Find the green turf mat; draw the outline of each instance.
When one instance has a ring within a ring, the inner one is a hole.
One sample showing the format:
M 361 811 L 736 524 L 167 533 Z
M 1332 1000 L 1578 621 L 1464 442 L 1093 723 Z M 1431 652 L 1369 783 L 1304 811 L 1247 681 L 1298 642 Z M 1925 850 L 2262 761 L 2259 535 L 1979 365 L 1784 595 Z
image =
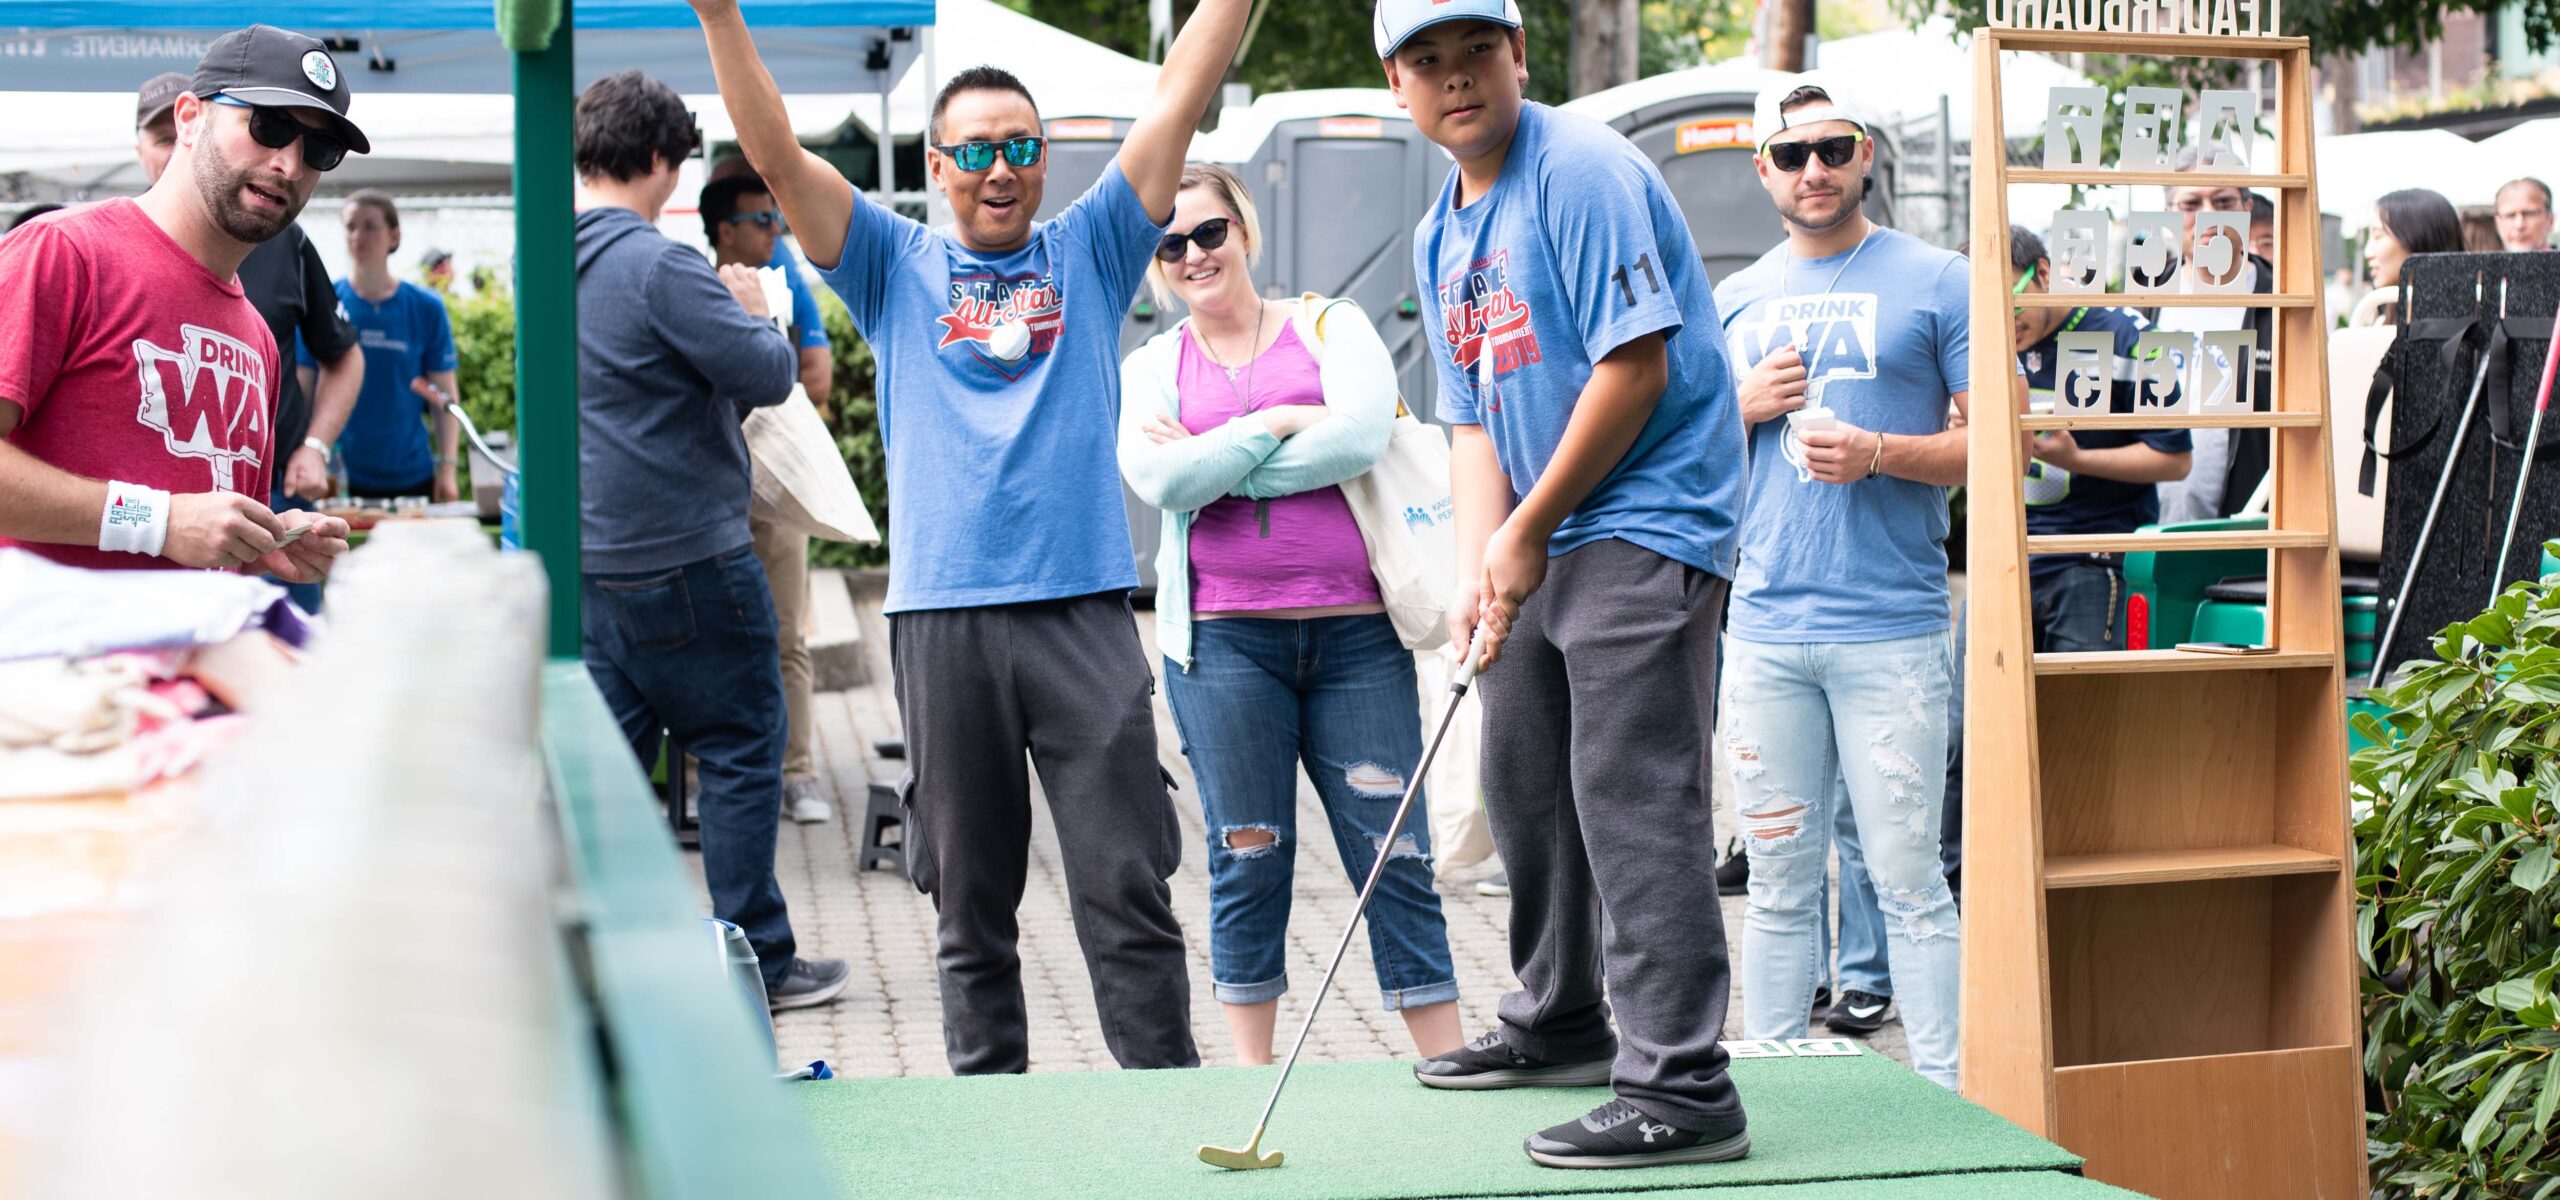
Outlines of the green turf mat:
M 1728 1188 L 1684 1189 L 1639 1193 L 1640 1200 L 2140 1200 L 2140 1194 L 2055 1171 L 2008 1172 L 1793 1184 L 1748 1185 Z M 1582 1192 L 1564 1195 L 1547 1195 L 1538 1200 L 1626 1200 L 1629 1194 Z
M 1288 1156 L 1280 1169 L 1227 1174 L 1196 1159 L 1199 1144 L 1243 1145 L 1277 1068 L 1075 1073 L 987 1078 L 918 1078 L 795 1084 L 845 1196 L 1015 1200 L 1368 1200 L 1617 1193 L 2076 1167 L 2077 1158 L 1877 1056 L 1740 1060 L 1731 1068 L 1750 1117 L 1754 1150 L 1744 1162 L 1624 1171 L 1560 1171 L 1534 1165 L 1521 1149 L 1527 1134 L 1582 1114 L 1608 1096 L 1603 1089 L 1524 1089 L 1471 1093 L 1434 1091 L 1415 1084 L 1406 1063 L 1311 1064 L 1298 1069 L 1262 1148 Z

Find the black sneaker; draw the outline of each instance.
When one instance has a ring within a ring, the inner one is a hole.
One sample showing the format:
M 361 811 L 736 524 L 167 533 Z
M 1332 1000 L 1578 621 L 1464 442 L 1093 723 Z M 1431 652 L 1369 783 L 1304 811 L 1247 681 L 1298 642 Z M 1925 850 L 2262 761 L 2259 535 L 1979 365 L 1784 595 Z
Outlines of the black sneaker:
M 1461 1049 L 1415 1063 L 1414 1072 L 1419 1082 L 1430 1087 L 1452 1090 L 1485 1090 L 1516 1087 L 1579 1087 L 1608 1085 L 1615 1053 L 1592 1061 L 1575 1063 L 1550 1063 L 1528 1057 L 1511 1048 L 1497 1031 L 1488 1032 Z
M 1823 1019 L 1827 1028 L 1833 1032 L 1861 1036 L 1874 1033 L 1882 1027 L 1891 1005 L 1891 998 L 1856 990 L 1846 990 Z
M 1718 865 L 1715 871 L 1718 893 L 1722 896 L 1732 896 L 1748 894 L 1749 858 L 1738 843 L 1727 852 L 1723 862 Z
M 779 1011 L 825 1004 L 837 998 L 850 983 L 850 968 L 844 960 L 797 957 L 786 971 L 780 983 L 769 988 L 767 993 L 769 1010 Z
M 1828 986 L 1817 987 L 1812 1002 L 1809 1017 L 1814 1020 L 1825 1019 L 1826 1012 L 1833 1004 L 1832 992 Z
M 1527 1138 L 1526 1153 L 1540 1165 L 1563 1168 L 1617 1168 L 1734 1161 L 1747 1156 L 1750 1136 L 1738 1115 L 1730 1124 L 1702 1131 L 1685 1130 L 1650 1118 L 1623 1099 L 1613 1099 L 1582 1118 L 1555 1126 Z

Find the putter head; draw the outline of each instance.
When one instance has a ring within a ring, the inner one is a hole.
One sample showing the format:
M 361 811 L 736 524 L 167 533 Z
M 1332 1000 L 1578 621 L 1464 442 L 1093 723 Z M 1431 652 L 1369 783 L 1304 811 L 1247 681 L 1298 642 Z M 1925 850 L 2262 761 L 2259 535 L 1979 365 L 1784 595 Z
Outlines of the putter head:
M 1256 1145 L 1239 1150 L 1203 1145 L 1198 1149 L 1198 1157 L 1205 1163 L 1222 1169 L 1234 1171 L 1254 1170 L 1278 1167 L 1283 1163 L 1284 1155 L 1277 1151 L 1258 1156 L 1255 1152 Z

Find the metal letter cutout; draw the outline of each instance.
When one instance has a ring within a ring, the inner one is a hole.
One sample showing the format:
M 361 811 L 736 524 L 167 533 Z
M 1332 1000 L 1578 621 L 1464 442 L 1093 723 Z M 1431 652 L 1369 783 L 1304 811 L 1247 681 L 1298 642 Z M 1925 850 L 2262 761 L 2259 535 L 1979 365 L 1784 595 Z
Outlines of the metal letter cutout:
M 2174 291 L 2173 281 L 2179 260 L 2184 223 L 2182 214 L 2174 212 L 2134 212 L 2126 220 L 2126 267 L 2123 291 L 2129 294 L 2150 294 Z
M 2102 133 L 2109 95 L 2104 87 L 2057 86 L 2050 88 L 2048 110 L 2044 131 L 2044 168 L 2050 170 L 2102 170 Z
M 2196 411 L 2203 413 L 2243 413 L 2255 410 L 2255 333 L 2245 330 L 2209 332 L 2202 335 L 2202 344 L 2192 376 Z
M 2260 97 L 2255 92 L 2246 90 L 2207 89 L 2201 93 L 2197 116 L 2198 170 L 2210 172 L 2248 172 Z
M 2171 167 L 2169 152 L 2178 127 L 2183 95 L 2178 88 L 2130 87 L 2125 92 L 2125 113 L 2119 160 L 2120 169 L 2128 171 L 2168 171 Z
M 2191 293 L 2238 293 L 2247 291 L 2247 261 L 2248 215 L 2244 213 L 2215 211 L 2195 212 L 2194 259 L 2190 267 Z
M 2057 334 L 2056 393 L 2056 412 L 2066 414 L 2087 414 L 2108 412 L 2114 364 L 2114 334 L 2104 331 L 2074 331 Z
M 2069 209 L 2056 212 L 2047 241 L 2048 255 L 2054 271 L 2047 285 L 2056 293 L 2103 293 L 2108 285 L 2110 244 L 2108 216 L 2105 212 Z
M 2194 345 L 2193 334 L 2155 331 L 2141 333 L 2134 352 L 2134 408 L 2137 413 L 2174 412 L 2180 410 L 2184 397 L 2180 383 L 2188 357 Z

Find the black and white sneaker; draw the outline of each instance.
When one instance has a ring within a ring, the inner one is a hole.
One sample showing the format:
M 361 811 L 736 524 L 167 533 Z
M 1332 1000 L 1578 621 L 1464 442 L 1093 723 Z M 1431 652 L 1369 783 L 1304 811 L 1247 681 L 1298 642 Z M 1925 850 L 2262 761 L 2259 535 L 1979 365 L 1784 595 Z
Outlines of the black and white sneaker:
M 846 989 L 850 980 L 850 968 L 844 960 L 797 957 L 786 971 L 781 982 L 767 990 L 769 1010 L 778 1011 L 820 1005 L 834 1000 Z
M 1549 1128 L 1526 1139 L 1527 1154 L 1540 1165 L 1563 1168 L 1618 1168 L 1733 1161 L 1746 1157 L 1750 1138 L 1739 1115 L 1728 1125 L 1695 1132 L 1654 1120 L 1623 1099 L 1613 1099 L 1582 1118 Z
M 1735 896 L 1747 894 L 1750 869 L 1747 855 L 1740 844 L 1736 843 L 1727 849 L 1724 859 L 1714 870 L 1719 896 Z
M 1574 1087 L 1608 1085 L 1615 1052 L 1590 1062 L 1552 1063 L 1528 1057 L 1507 1045 L 1498 1031 L 1489 1031 L 1461 1049 L 1415 1063 L 1414 1072 L 1419 1082 L 1430 1087 L 1452 1090 L 1486 1090 L 1517 1087 Z
M 1845 990 L 1823 1018 L 1827 1028 L 1836 1033 L 1862 1036 L 1877 1032 L 1885 1022 L 1891 1003 L 1891 998 L 1856 990 Z

